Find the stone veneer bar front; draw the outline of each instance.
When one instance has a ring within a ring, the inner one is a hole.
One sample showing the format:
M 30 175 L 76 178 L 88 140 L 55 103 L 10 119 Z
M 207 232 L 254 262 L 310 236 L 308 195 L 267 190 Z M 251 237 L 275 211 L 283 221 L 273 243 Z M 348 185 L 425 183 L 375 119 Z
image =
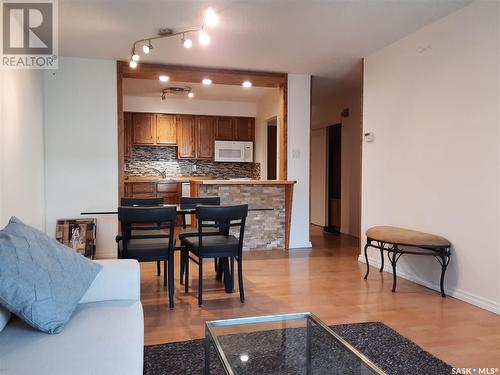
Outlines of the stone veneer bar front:
M 249 211 L 246 223 L 244 242 L 244 249 L 288 249 L 293 191 L 294 181 L 272 180 L 191 180 L 191 196 L 219 196 L 223 205 L 247 204 L 252 209 L 267 209 L 263 210 Z

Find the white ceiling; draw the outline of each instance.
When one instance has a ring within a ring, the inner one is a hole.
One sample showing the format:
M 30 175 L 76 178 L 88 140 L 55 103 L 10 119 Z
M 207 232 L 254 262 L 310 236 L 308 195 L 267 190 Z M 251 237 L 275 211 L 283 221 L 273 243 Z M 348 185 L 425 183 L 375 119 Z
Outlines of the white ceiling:
M 59 0 L 60 55 L 125 60 L 129 58 L 131 44 L 135 40 L 154 35 L 160 27 L 181 28 L 200 25 L 204 9 L 210 5 L 220 14 L 220 24 L 210 33 L 212 41 L 208 47 L 200 47 L 197 42 L 189 51 L 183 48 L 178 38 L 164 39 L 154 43 L 155 49 L 143 61 L 159 63 L 258 70 L 310 74 L 322 77 L 331 85 L 357 80 L 355 65 L 362 58 L 435 20 L 444 16 L 468 4 L 470 0 L 248 0 L 239 1 L 219 0 L 209 1 L 183 0 Z
M 161 82 L 158 80 L 130 79 L 124 79 L 123 86 L 123 92 L 125 96 L 133 96 L 160 97 L 162 88 L 174 86 L 183 87 L 187 86 L 191 87 L 196 99 L 201 100 L 233 101 L 244 102 L 251 102 L 255 103 L 269 95 L 278 95 L 278 90 L 274 88 L 255 87 L 245 88 L 241 86 L 237 86 L 214 84 L 208 86 L 200 83 L 172 82 Z M 186 95 L 175 96 L 175 98 L 190 100 Z

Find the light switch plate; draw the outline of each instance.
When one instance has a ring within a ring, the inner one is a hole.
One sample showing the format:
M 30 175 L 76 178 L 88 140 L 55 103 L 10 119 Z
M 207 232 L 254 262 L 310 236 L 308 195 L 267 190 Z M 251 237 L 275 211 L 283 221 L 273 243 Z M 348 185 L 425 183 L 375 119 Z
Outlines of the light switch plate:
M 374 133 L 372 132 L 365 132 L 363 136 L 364 137 L 364 141 L 367 142 L 374 142 L 375 138 Z

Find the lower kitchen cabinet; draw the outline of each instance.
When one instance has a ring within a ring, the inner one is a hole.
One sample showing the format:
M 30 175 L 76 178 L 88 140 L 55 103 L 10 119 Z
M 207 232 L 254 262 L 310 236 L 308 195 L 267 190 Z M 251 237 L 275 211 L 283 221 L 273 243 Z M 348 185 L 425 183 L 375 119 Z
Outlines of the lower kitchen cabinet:
M 178 204 L 180 199 L 180 183 L 145 182 L 125 182 L 125 196 L 135 198 L 145 198 L 162 197 L 165 204 Z

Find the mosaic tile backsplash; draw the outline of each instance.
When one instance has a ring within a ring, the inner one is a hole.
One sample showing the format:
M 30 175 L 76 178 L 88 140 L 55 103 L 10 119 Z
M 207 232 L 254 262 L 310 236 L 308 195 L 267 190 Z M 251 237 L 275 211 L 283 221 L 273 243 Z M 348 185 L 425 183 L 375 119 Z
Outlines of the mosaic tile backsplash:
M 125 162 L 125 176 L 153 176 L 159 174 L 154 169 L 162 170 L 166 169 L 167 177 L 190 176 L 210 176 L 217 179 L 242 178 L 260 179 L 260 163 L 236 163 L 216 162 L 204 160 L 186 160 L 177 158 L 177 147 L 173 146 L 165 147 L 133 146 L 130 159 Z M 192 170 L 193 165 L 196 165 L 196 171 Z

